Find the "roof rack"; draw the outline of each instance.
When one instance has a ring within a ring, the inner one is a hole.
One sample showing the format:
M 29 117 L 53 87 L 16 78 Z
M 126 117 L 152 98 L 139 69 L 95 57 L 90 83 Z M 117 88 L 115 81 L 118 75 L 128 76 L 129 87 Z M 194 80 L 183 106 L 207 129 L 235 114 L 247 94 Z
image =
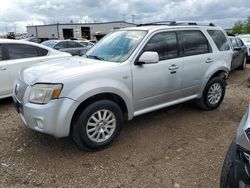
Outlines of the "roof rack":
M 211 23 L 210 23 L 207 25 L 203 24 L 199 24 L 195 22 L 184 22 L 168 21 L 162 21 L 158 22 L 154 22 L 142 24 L 137 25 L 137 27 L 144 26 L 158 26 L 162 25 L 173 26 L 184 25 L 182 26 L 188 25 L 203 26 L 211 26 L 215 27 L 215 24 Z

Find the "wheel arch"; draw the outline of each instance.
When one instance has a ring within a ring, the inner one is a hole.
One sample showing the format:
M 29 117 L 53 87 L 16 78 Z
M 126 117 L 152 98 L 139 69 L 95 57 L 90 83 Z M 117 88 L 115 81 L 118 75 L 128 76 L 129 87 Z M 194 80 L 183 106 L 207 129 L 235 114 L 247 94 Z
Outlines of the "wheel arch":
M 70 128 L 70 132 L 71 134 L 73 125 L 76 121 L 80 114 L 85 108 L 91 104 L 96 101 L 103 100 L 110 100 L 118 104 L 121 109 L 123 113 L 124 119 L 127 120 L 129 119 L 128 108 L 124 99 L 120 96 L 114 93 L 108 92 L 104 92 L 106 93 L 99 93 L 87 98 L 87 99 L 81 102 L 78 106 L 74 112 L 74 113 L 71 120 Z

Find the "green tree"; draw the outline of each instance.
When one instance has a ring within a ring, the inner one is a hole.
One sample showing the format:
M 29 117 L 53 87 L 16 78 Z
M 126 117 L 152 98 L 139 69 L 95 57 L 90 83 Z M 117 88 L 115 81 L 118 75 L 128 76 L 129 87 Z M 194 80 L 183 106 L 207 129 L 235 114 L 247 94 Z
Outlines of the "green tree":
M 245 24 L 241 21 L 237 21 L 234 25 L 232 29 L 232 33 L 235 34 L 242 34 L 244 29 L 245 29 L 244 26 Z
M 243 30 L 244 33 L 248 33 L 249 35 L 250 31 L 250 15 L 244 23 Z

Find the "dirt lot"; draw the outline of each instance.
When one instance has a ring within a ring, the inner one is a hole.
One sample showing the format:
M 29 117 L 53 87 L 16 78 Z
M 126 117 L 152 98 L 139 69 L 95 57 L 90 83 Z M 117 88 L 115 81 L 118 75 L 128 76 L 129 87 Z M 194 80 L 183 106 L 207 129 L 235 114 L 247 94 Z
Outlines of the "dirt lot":
M 250 64 L 246 71 L 234 71 L 229 78 L 225 99 L 220 108 L 214 111 L 205 112 L 198 109 L 191 102 L 141 116 L 128 123 L 118 139 L 112 146 L 104 150 L 93 153 L 81 151 L 70 138 L 58 139 L 29 130 L 23 124 L 15 110 L 10 99 L 0 101 L 0 187 L 96 187 L 186 187 L 218 187 L 221 168 L 225 153 L 244 112 L 248 105 L 250 97 L 250 91 L 247 87 L 247 78 L 250 71 Z

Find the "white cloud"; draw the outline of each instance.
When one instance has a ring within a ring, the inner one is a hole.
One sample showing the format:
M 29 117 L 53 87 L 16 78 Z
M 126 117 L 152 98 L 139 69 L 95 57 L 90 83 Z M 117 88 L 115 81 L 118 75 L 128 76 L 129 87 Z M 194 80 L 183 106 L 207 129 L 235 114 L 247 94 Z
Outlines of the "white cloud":
M 0 13 L 0 33 L 13 30 L 15 24 L 17 31 L 22 32 L 26 30 L 26 25 L 60 22 L 70 22 L 71 19 L 75 22 L 96 21 L 116 21 L 126 19 L 126 21 L 131 22 L 131 15 L 134 14 L 136 23 L 142 23 L 167 20 L 207 22 L 213 22 L 221 27 L 228 28 L 232 27 L 235 21 L 244 19 L 248 16 L 250 16 L 250 0 L 239 0 L 236 2 L 232 0 L 153 0 L 128 0 L 124 1 L 116 0 L 54 0 L 1 0 Z

